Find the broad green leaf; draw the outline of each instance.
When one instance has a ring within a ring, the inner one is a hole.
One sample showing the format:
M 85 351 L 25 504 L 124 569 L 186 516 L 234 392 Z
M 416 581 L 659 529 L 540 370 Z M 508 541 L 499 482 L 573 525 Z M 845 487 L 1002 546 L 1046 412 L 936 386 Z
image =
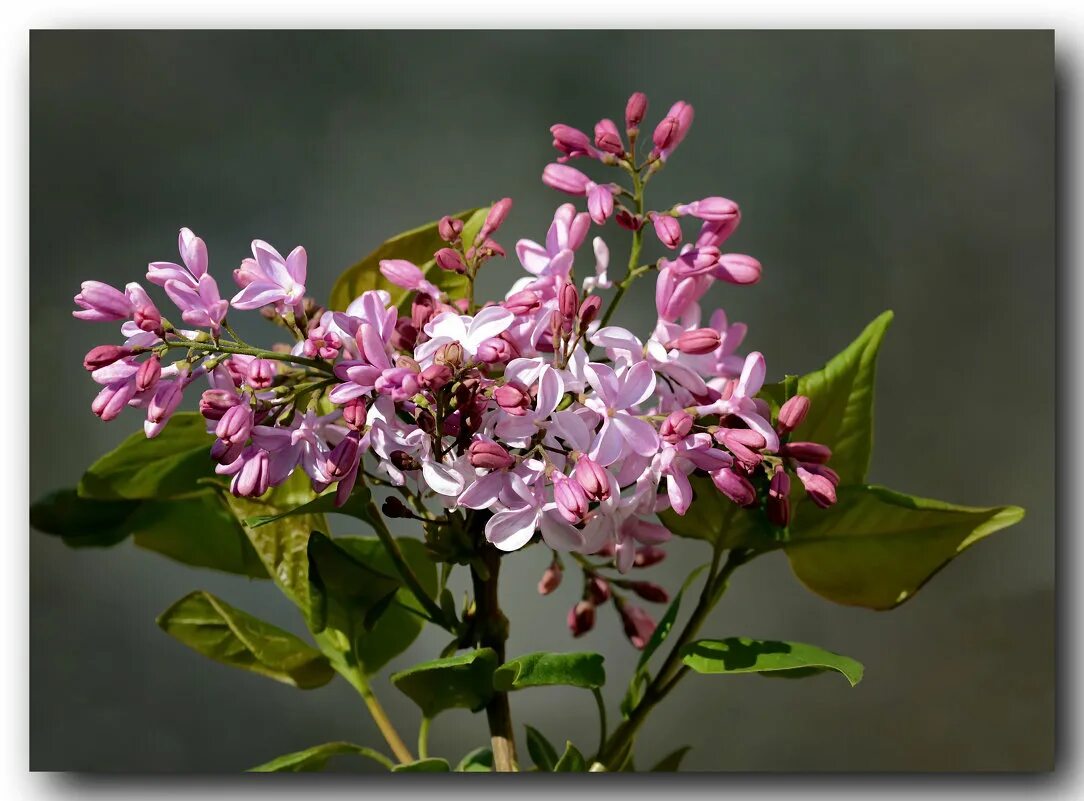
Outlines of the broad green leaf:
M 179 600 L 157 618 L 158 625 L 171 636 L 207 657 L 228 665 L 258 673 L 302 689 L 309 689 L 321 686 L 334 678 L 334 672 L 324 656 L 292 634 L 233 607 L 207 592 L 196 591 Z
M 409 763 L 396 765 L 392 768 L 392 772 L 450 772 L 451 768 L 447 760 L 440 758 L 428 758 Z
M 309 622 L 313 632 L 321 632 L 329 628 L 339 632 L 352 644 L 365 633 L 371 630 L 379 614 L 385 610 L 401 584 L 396 578 L 377 571 L 355 556 L 345 547 L 318 531 L 312 531 L 308 541 L 309 576 L 311 604 Z
M 485 707 L 493 693 L 493 674 L 497 666 L 497 655 L 491 648 L 484 648 L 472 652 L 419 664 L 390 676 L 392 683 L 418 705 L 425 717 L 432 718 L 447 709 L 460 707 L 478 711 Z
M 508 660 L 497 669 L 493 677 L 494 690 L 504 692 L 537 686 L 562 685 L 592 689 L 600 687 L 605 683 L 604 657 L 600 654 L 587 652 L 563 653 L 536 652 Z
M 63 489 L 47 494 L 30 505 L 30 526 L 45 533 L 61 537 L 66 545 L 73 547 L 108 547 L 125 540 L 131 531 L 129 519 L 141 505 L 139 501 L 105 501 L 81 498 L 74 489 Z
M 780 671 L 794 671 L 802 676 L 832 670 L 841 673 L 853 687 L 862 679 L 863 667 L 856 660 L 806 644 L 790 642 L 766 641 L 735 637 L 721 640 L 698 640 L 683 646 L 681 653 L 684 664 L 700 674 L 719 674 L 770 673 Z
M 666 756 L 655 765 L 650 772 L 675 772 L 679 771 L 680 765 L 688 751 L 691 750 L 691 746 L 682 746 Z
M 1021 521 L 1025 510 L 1015 506 L 972 508 L 910 496 L 873 485 L 842 487 L 837 491 L 838 503 L 826 510 L 803 509 L 794 517 L 785 549 L 792 568 L 799 580 L 814 592 L 834 602 L 876 609 L 891 609 L 911 597 L 921 586 L 958 554 L 986 536 Z
M 573 745 L 571 741 L 566 741 L 566 748 L 564 752 L 553 768 L 553 772 L 587 772 L 587 767 L 585 759 L 579 750 Z
M 248 540 L 242 527 L 220 497 L 212 490 L 203 490 L 183 500 L 100 500 L 80 498 L 75 490 L 61 490 L 48 495 L 31 506 L 31 524 L 44 532 L 60 536 L 69 547 L 106 547 L 118 544 L 132 534 L 137 546 L 153 551 L 185 564 L 215 569 L 256 578 L 267 578 L 268 574 Z
M 378 671 L 393 658 L 407 649 L 420 633 L 425 625 L 423 618 L 409 610 L 422 611 L 420 604 L 408 588 L 400 587 L 393 603 L 378 619 L 372 629 L 359 635 L 355 643 L 355 655 L 363 672 L 371 675 Z M 384 575 L 397 577 L 396 568 L 378 538 L 342 537 L 334 540 L 339 546 L 371 568 Z M 426 591 L 432 596 L 437 591 L 437 566 L 429 556 L 424 543 L 419 540 L 404 537 L 396 539 L 404 557 Z
M 705 540 L 711 544 L 721 540 L 723 548 L 770 546 L 774 542 L 773 535 L 762 512 L 758 509 L 741 508 L 730 500 L 717 489 L 709 477 L 695 474 L 689 476 L 694 493 L 694 500 L 684 515 L 679 515 L 670 508 L 658 514 L 659 519 L 672 533 L 680 537 Z
M 142 431 L 133 433 L 114 450 L 100 458 L 86 471 L 77 488 L 81 497 L 105 500 L 114 499 L 162 499 L 186 496 L 199 490 L 198 480 L 214 476 L 214 463 L 209 454 L 213 439 L 206 431 L 206 421 L 198 413 L 185 412 L 175 414 L 161 433 L 153 439 L 146 438 Z
M 559 758 L 554 747 L 538 730 L 529 725 L 525 725 L 526 733 L 526 740 L 528 752 L 535 766 L 541 771 L 550 772 L 554 770 Z
M 317 772 L 323 770 L 330 757 L 352 754 L 369 758 L 377 762 L 390 771 L 394 763 L 386 756 L 370 748 L 343 741 L 320 744 L 304 750 L 284 755 L 255 767 L 248 772 Z
M 493 757 L 491 748 L 487 747 L 480 747 L 473 750 L 463 757 L 456 768 L 456 772 L 492 772 L 493 764 Z
M 340 507 L 335 506 L 335 491 L 330 491 L 301 505 L 278 513 L 253 516 L 244 522 L 253 528 L 257 528 L 295 516 L 334 513 L 344 514 L 366 522 L 371 525 L 368 509 L 368 504 L 371 499 L 371 494 L 367 487 L 359 486 L 351 494 L 344 505 Z
M 421 267 L 429 280 L 447 292 L 454 293 L 459 291 L 467 284 L 464 277 L 441 270 L 433 262 L 434 253 L 447 245 L 438 235 L 438 222 L 433 222 L 405 232 L 385 241 L 374 251 L 341 274 L 333 286 L 329 300 L 329 309 L 344 311 L 350 303 L 366 291 L 382 288 L 391 294 L 392 304 L 398 306 L 408 294 L 407 290 L 390 283 L 379 271 L 379 262 L 388 259 L 404 259 Z M 450 216 L 466 221 L 480 209 L 469 209 Z
M 839 474 L 843 485 L 865 482 L 872 448 L 873 406 L 876 360 L 879 348 L 893 317 L 892 311 L 886 311 L 869 324 L 856 340 L 819 370 L 800 377 L 797 383 L 797 392 L 811 398 L 811 407 L 806 419 L 790 436 L 790 440 L 819 442 L 833 449 L 829 465 Z

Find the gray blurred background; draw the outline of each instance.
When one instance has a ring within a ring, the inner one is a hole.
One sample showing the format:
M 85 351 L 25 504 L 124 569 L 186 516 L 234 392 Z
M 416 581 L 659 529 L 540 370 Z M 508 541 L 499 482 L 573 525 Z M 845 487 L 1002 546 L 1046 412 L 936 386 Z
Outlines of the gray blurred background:
M 554 156 L 546 128 L 559 120 L 587 130 L 603 115 L 619 120 L 631 90 L 649 93 L 651 126 L 677 98 L 697 107 L 692 133 L 650 188 L 649 206 L 721 194 L 741 202 L 745 220 L 729 246 L 762 259 L 764 280 L 753 288 L 716 287 L 710 297 L 751 328 L 746 347 L 766 353 L 771 379 L 817 368 L 886 307 L 897 312 L 880 360 L 873 481 L 917 494 L 973 505 L 1015 503 L 1028 507 L 1025 522 L 985 541 L 947 568 L 913 600 L 889 614 L 833 606 L 799 587 L 781 555 L 766 557 L 740 572 L 705 633 L 791 639 L 819 644 L 864 661 L 867 678 L 854 690 L 832 676 L 793 682 L 691 676 L 654 715 L 639 740 L 640 763 L 689 743 L 688 768 L 738 770 L 1047 770 L 1054 764 L 1054 33 L 593 32 L 373 32 L 327 33 L 34 32 L 31 38 L 31 497 L 75 483 L 86 465 L 141 424 L 134 411 L 105 426 L 88 409 L 96 389 L 79 365 L 86 349 L 113 337 L 113 327 L 81 324 L 69 315 L 80 280 L 141 281 L 147 261 L 176 259 L 176 229 L 188 225 L 205 239 L 224 295 L 252 237 L 309 249 L 311 293 L 323 298 L 339 272 L 390 235 L 450 211 L 512 195 L 516 206 L 499 238 L 509 249 L 520 236 L 541 239 L 560 197 L 540 184 L 541 169 Z M 195 571 L 125 544 L 108 551 L 76 551 L 31 531 L 31 768 L 41 770 L 233 772 L 293 750 L 337 738 L 382 745 L 358 698 L 342 680 L 308 694 L 204 660 L 158 631 L 153 617 L 186 592 L 200 587 L 301 634 L 294 608 L 269 583 Z M 504 562 L 502 600 L 514 624 L 509 651 L 595 649 L 608 656 L 612 718 L 634 656 L 611 608 L 602 609 L 596 632 L 574 643 L 563 621 L 579 590 L 572 574 L 553 597 L 535 594 L 547 554 L 535 547 Z M 538 690 L 515 695 L 512 713 L 558 742 L 569 738 L 589 749 L 598 738 L 594 706 L 582 690 Z M 434 723 L 430 751 L 454 759 L 487 740 L 484 717 L 452 711 Z M 673 588 L 708 554 L 702 542 L 679 542 L 650 576 Z M 376 690 L 410 742 L 417 718 L 412 704 L 381 679 Z M 651 282 L 641 283 L 617 317 L 641 328 L 654 313 Z M 391 668 L 433 657 L 446 640 L 443 632 L 421 637 Z M 492 263 L 482 295 L 494 295 L 520 273 L 514 260 Z M 604 233 L 619 267 L 627 256 L 627 236 L 610 225 Z M 254 318 L 241 333 L 270 338 L 275 331 Z

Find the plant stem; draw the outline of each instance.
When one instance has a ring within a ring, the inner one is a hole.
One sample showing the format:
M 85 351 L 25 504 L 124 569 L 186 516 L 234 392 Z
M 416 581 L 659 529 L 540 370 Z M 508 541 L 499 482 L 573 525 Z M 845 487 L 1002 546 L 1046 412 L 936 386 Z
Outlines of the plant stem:
M 722 568 L 718 569 L 721 550 L 716 547 L 711 570 L 698 603 L 658 672 L 646 689 L 642 697 L 627 719 L 618 726 L 609 740 L 600 750 L 598 759 L 609 770 L 616 770 L 624 760 L 636 734 L 650 712 L 674 687 L 685 674 L 680 652 L 683 646 L 695 638 L 701 626 L 726 589 L 730 575 L 749 559 L 749 552 L 741 550 L 732 550 Z
M 395 757 L 401 763 L 414 762 L 414 757 L 400 736 L 373 692 L 367 678 L 356 668 L 341 668 L 337 667 L 338 671 L 353 685 L 362 698 L 371 716 Z
M 433 622 L 450 631 L 440 607 L 428 594 L 422 586 L 417 576 L 407 562 L 395 539 L 385 524 L 383 516 L 372 500 L 370 500 L 367 509 L 370 521 L 376 531 L 377 535 L 407 587 L 423 607 Z
M 607 719 L 605 703 L 601 693 L 597 687 L 592 690 L 598 708 L 600 723 L 600 730 L 599 751 L 601 752 L 605 745 L 607 738 Z
M 419 759 L 428 759 L 428 739 L 431 719 L 423 716 L 419 725 L 418 744 L 418 755 Z
M 490 544 L 484 542 L 479 549 L 487 574 L 484 578 L 472 563 L 471 570 L 479 635 L 478 646 L 492 648 L 497 654 L 498 665 L 504 663 L 508 624 L 499 606 L 498 593 L 498 582 L 500 563 L 500 552 Z M 515 743 L 508 696 L 507 692 L 495 692 L 486 707 L 495 770 L 499 772 L 512 772 L 517 770 Z
M 228 343 L 199 342 L 190 340 L 164 342 L 167 348 L 184 348 L 190 350 L 199 350 L 211 352 L 248 355 L 270 360 L 292 363 L 307 366 L 328 375 L 335 375 L 332 367 L 325 362 L 320 360 L 251 347 Z

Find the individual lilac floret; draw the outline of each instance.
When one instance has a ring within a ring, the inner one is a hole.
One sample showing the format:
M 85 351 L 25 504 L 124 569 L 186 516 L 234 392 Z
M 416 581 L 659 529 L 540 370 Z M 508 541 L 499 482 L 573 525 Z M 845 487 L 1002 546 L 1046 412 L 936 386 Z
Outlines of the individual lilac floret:
M 289 309 L 296 310 L 304 296 L 307 273 L 307 253 L 302 246 L 295 247 L 285 259 L 274 247 L 261 240 L 253 240 L 251 247 L 254 258 L 244 260 L 240 269 L 242 289 L 230 302 L 236 309 L 249 310 L 273 304 L 282 312 Z

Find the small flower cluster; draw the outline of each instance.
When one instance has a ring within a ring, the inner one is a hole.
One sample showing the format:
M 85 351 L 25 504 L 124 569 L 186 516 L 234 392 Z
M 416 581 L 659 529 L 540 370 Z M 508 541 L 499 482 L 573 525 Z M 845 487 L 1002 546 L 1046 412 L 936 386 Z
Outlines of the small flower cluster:
M 828 449 L 815 443 L 786 441 L 808 411 L 808 399 L 791 398 L 774 417 L 768 403 L 758 397 L 767 372 L 762 354 L 737 355 L 747 330 L 719 309 L 706 315 L 699 302 L 716 280 L 741 285 L 758 282 L 762 265 L 753 257 L 720 251 L 741 220 L 738 204 L 718 196 L 644 212 L 643 188 L 685 138 L 693 119 L 692 105 L 677 102 L 653 131 L 651 152 L 641 164 L 634 154 L 647 99 L 638 92 L 627 102 L 624 140 L 613 120 L 600 120 L 591 136 L 563 124 L 550 129 L 561 157 L 542 172 L 545 185 L 586 199 L 587 212 L 565 203 L 556 210 L 543 242 L 520 240 L 513 249 L 525 273 L 499 302 L 477 307 L 472 296 L 479 268 L 506 251 L 494 238 L 513 206 L 507 197 L 491 207 L 480 230 L 467 241 L 462 219 L 444 217 L 437 228 L 446 245 L 432 255 L 436 268 L 463 276 L 471 290 L 466 298 L 450 298 L 421 266 L 397 258 L 380 262 L 385 281 L 410 293 L 398 307 L 384 289 L 365 292 L 341 312 L 321 309 L 305 296 L 307 253 L 299 246 L 286 257 L 260 239 L 232 275 L 240 290 L 227 302 L 209 272 L 207 246 L 187 228 L 179 234 L 180 263 L 153 262 L 146 279 L 163 288 L 189 328 L 174 327 L 137 282 L 121 290 L 89 280 L 75 299 L 81 320 L 122 321 L 123 345 L 101 345 L 86 355 L 85 366 L 102 389 L 91 407 L 104 421 L 115 418 L 126 405 L 146 410 L 146 436 L 159 434 L 193 382 L 206 382 L 198 405 L 215 440 L 211 453 L 235 495 L 258 497 L 302 468 L 318 493 L 335 484 L 339 504 L 345 502 L 370 456 L 374 478 L 404 489 L 417 500 L 435 499 L 447 510 L 486 510 L 485 539 L 503 551 L 514 551 L 539 538 L 554 551 L 610 557 L 620 573 L 658 561 L 669 532 L 651 518 L 666 507 L 684 515 L 693 500 L 692 473 L 707 475 L 721 494 L 743 507 L 763 503 L 773 524 L 788 524 L 792 474 L 821 507 L 834 503 L 838 477 L 827 465 Z M 613 596 L 631 640 L 642 647 L 654 624 L 587 565 L 585 598 L 569 616 L 574 633 L 589 630 L 596 606 Z M 608 322 L 617 302 L 633 279 L 656 270 L 656 322 L 645 338 Z M 225 320 L 229 308 L 260 311 L 291 332 L 295 342 L 265 351 L 242 342 Z M 600 236 L 591 237 L 590 268 L 578 277 L 575 265 L 592 230 L 611 219 L 635 234 L 628 272 L 620 283 L 609 277 L 609 249 Z M 634 187 L 595 182 L 566 162 L 578 158 L 592 159 L 626 173 Z M 673 257 L 639 265 L 639 250 L 647 223 Z M 621 579 L 619 585 L 649 600 L 666 599 L 660 587 Z M 699 220 L 697 238 L 684 244 L 681 219 Z M 617 289 L 605 313 L 599 291 Z

